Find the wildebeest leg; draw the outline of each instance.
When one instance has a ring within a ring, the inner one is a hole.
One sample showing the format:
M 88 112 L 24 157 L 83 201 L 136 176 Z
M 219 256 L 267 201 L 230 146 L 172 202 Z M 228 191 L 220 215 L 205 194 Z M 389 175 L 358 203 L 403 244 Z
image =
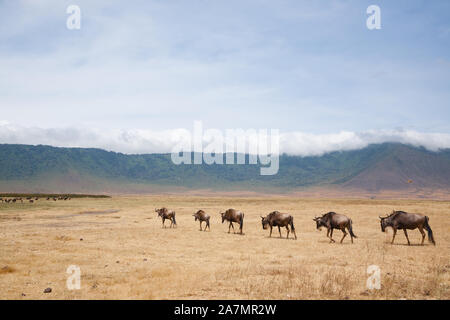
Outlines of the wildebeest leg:
M 330 238 L 329 236 L 330 240 L 330 244 L 331 242 L 335 242 L 332 238 L 333 232 L 333 228 L 329 229 L 330 231 Z
M 406 228 L 402 230 L 404 230 L 404 233 L 407 239 L 408 245 L 410 245 L 410 243 L 407 232 Z
M 393 236 L 391 243 L 392 245 L 394 243 L 395 235 L 396 237 L 397 229 L 395 228 L 392 230 L 394 231 Z
M 229 232 L 230 234 L 230 225 L 232 227 L 233 231 L 233 233 L 235 233 L 234 226 L 232 222 L 230 220 Z
M 165 218 L 162 218 L 162 224 L 163 228 L 165 228 L 164 221 L 165 223 Z
M 281 232 L 280 226 L 278 226 L 278 227 L 280 238 L 282 237 Z
M 271 225 L 270 227 L 270 233 L 269 237 L 271 237 L 272 233 L 272 231 L 273 227 Z
M 351 238 L 351 242 L 353 245 L 353 239 L 352 232 L 350 232 L 350 227 L 349 230 Z
M 202 222 L 203 221 L 199 220 L 200 224 L 200 231 L 202 231 Z M 206 230 L 206 227 L 205 228 Z
M 423 231 L 423 227 L 421 226 L 418 227 L 422 235 L 422 239 L 421 244 L 422 245 L 424 244 L 425 232 Z
M 342 243 L 344 239 L 347 234 L 346 230 L 345 232 L 345 227 L 340 230 L 344 233 L 344 234 L 340 242 L 342 245 Z
M 289 236 L 290 231 L 288 226 L 286 226 L 287 232 L 287 237 L 286 237 L 288 240 Z

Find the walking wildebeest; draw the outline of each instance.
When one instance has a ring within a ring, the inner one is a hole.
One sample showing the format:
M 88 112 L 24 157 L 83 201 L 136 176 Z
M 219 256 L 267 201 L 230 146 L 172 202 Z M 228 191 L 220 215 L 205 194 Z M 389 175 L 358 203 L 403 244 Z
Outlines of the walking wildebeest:
M 243 227 L 244 213 L 240 211 L 238 211 L 234 209 L 229 209 L 224 212 L 225 213 L 220 213 L 222 218 L 222 223 L 226 222 L 224 221 L 226 220 L 230 222 L 229 227 L 228 233 L 230 233 L 230 228 L 232 227 L 234 233 L 234 229 L 233 222 L 239 223 L 240 227 L 240 234 L 243 234 Z
M 407 239 L 408 245 L 411 245 L 408 237 L 407 230 L 408 229 L 412 230 L 418 228 L 422 235 L 421 246 L 424 243 L 425 233 L 422 229 L 426 229 L 428 233 L 428 240 L 435 245 L 435 241 L 433 235 L 433 233 L 428 223 L 429 219 L 428 217 L 421 214 L 413 213 L 409 213 L 402 211 L 393 211 L 391 214 L 385 217 L 379 217 L 381 226 L 382 232 L 385 232 L 385 227 L 391 227 L 394 231 L 392 240 L 390 244 L 393 244 L 398 229 L 403 229 L 405 235 Z
M 287 238 L 286 236 L 287 240 L 290 232 L 289 227 L 290 225 L 291 229 L 291 230 L 294 234 L 296 240 L 297 238 L 293 222 L 293 218 L 290 214 L 286 213 L 282 213 L 278 211 L 275 211 L 270 213 L 265 217 L 261 216 L 263 229 L 267 229 L 267 226 L 270 226 L 270 233 L 269 237 L 271 237 L 272 233 L 272 227 L 277 226 L 279 231 L 280 237 L 281 238 L 282 236 L 280 227 L 286 227 L 287 231 Z
M 350 234 L 351 238 L 351 242 L 353 243 L 353 239 L 358 237 L 353 233 L 352 226 L 352 220 L 344 215 L 333 212 L 329 212 L 321 216 L 323 217 L 317 217 L 313 219 L 316 223 L 317 230 L 318 228 L 319 230 L 322 226 L 327 228 L 327 237 L 329 237 L 331 242 L 336 242 L 332 238 L 333 233 L 333 229 L 340 229 L 344 234 L 340 242 L 341 244 L 347 233 L 345 230 L 347 228 Z
M 176 222 L 175 215 L 176 215 L 175 211 L 172 210 L 168 210 L 168 209 L 164 207 L 160 209 L 155 209 L 155 212 L 157 212 L 159 217 L 163 218 L 162 219 L 162 224 L 164 229 L 165 227 L 164 223 L 166 219 L 169 219 L 171 222 L 170 228 L 173 224 L 174 225 L 176 226 Z
M 203 231 L 206 231 L 207 226 L 208 227 L 210 231 L 210 216 L 207 214 L 202 210 L 198 210 L 193 216 L 195 217 L 195 221 L 199 220 L 200 224 L 200 231 L 202 231 L 202 222 L 205 221 L 206 223 L 205 227 Z

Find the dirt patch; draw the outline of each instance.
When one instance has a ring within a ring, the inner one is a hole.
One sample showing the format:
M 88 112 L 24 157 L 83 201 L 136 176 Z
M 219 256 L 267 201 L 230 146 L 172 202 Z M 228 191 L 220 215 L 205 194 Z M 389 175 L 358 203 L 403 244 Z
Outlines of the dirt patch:
M 62 219 L 76 217 L 84 215 L 100 215 L 111 214 L 115 213 L 120 212 L 120 210 L 112 209 L 108 210 L 90 211 L 83 211 L 78 213 L 63 215 L 53 216 L 47 217 L 50 218 Z
M 120 210 L 110 209 L 112 210 L 95 211 L 86 211 L 78 213 L 80 214 L 91 214 L 95 215 L 104 214 L 110 214 L 120 212 Z
M 71 237 L 62 235 L 63 236 L 57 236 L 56 235 L 55 240 L 63 241 L 66 241 L 73 240 Z
M 8 266 L 2 266 L 4 267 L 0 268 L 0 274 L 3 274 L 12 273 L 16 271 L 16 269 L 12 267 Z
M 20 221 L 22 220 L 21 217 L 20 217 L 16 215 L 0 215 L 0 220 L 13 220 Z

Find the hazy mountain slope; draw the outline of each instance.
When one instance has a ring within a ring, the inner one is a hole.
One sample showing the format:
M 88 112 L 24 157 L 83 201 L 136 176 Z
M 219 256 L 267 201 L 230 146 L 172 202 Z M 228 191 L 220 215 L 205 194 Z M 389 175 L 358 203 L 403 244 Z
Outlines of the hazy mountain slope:
M 6 192 L 11 190 L 20 191 L 109 192 L 114 192 L 140 190 L 142 186 L 153 186 L 156 190 L 180 188 L 208 188 L 217 190 L 260 189 L 281 189 L 288 190 L 300 187 L 329 186 L 367 190 L 398 189 L 410 187 L 407 181 L 411 178 L 415 187 L 450 188 L 450 151 L 446 150 L 438 153 L 430 152 L 424 149 L 398 144 L 385 143 L 354 151 L 334 152 L 316 157 L 305 157 L 281 155 L 279 174 L 272 176 L 260 176 L 260 165 L 173 165 L 169 154 L 128 155 L 96 149 L 72 148 L 58 148 L 47 146 L 9 145 L 0 145 L 0 190 Z
M 448 188 L 450 185 L 450 159 L 448 151 L 437 153 L 430 152 L 423 149 L 412 148 L 404 145 L 389 145 L 388 148 L 380 158 L 380 159 L 356 176 L 343 184 L 344 187 L 361 188 L 372 191 L 387 189 L 392 190 L 405 189 L 413 187 L 428 188 Z

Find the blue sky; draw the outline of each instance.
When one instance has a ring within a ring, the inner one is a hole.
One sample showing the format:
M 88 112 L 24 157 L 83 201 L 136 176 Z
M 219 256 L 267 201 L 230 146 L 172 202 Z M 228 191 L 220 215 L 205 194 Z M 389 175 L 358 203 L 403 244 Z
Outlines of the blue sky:
M 13 132 L 33 128 L 87 130 L 151 130 L 156 132 L 179 128 L 191 128 L 194 120 L 201 120 L 206 127 L 222 129 L 231 128 L 275 128 L 285 132 L 299 132 L 315 135 L 390 130 L 450 134 L 450 1 L 378 1 L 221 1 L 217 0 L 101 1 L 62 1 L 2 0 L 0 4 L 0 125 L 8 126 L 8 132 L 0 130 L 0 142 L 23 141 L 11 139 Z M 81 30 L 66 29 L 66 7 L 76 3 L 81 9 Z M 382 30 L 366 29 L 366 8 L 373 4 L 380 6 Z

